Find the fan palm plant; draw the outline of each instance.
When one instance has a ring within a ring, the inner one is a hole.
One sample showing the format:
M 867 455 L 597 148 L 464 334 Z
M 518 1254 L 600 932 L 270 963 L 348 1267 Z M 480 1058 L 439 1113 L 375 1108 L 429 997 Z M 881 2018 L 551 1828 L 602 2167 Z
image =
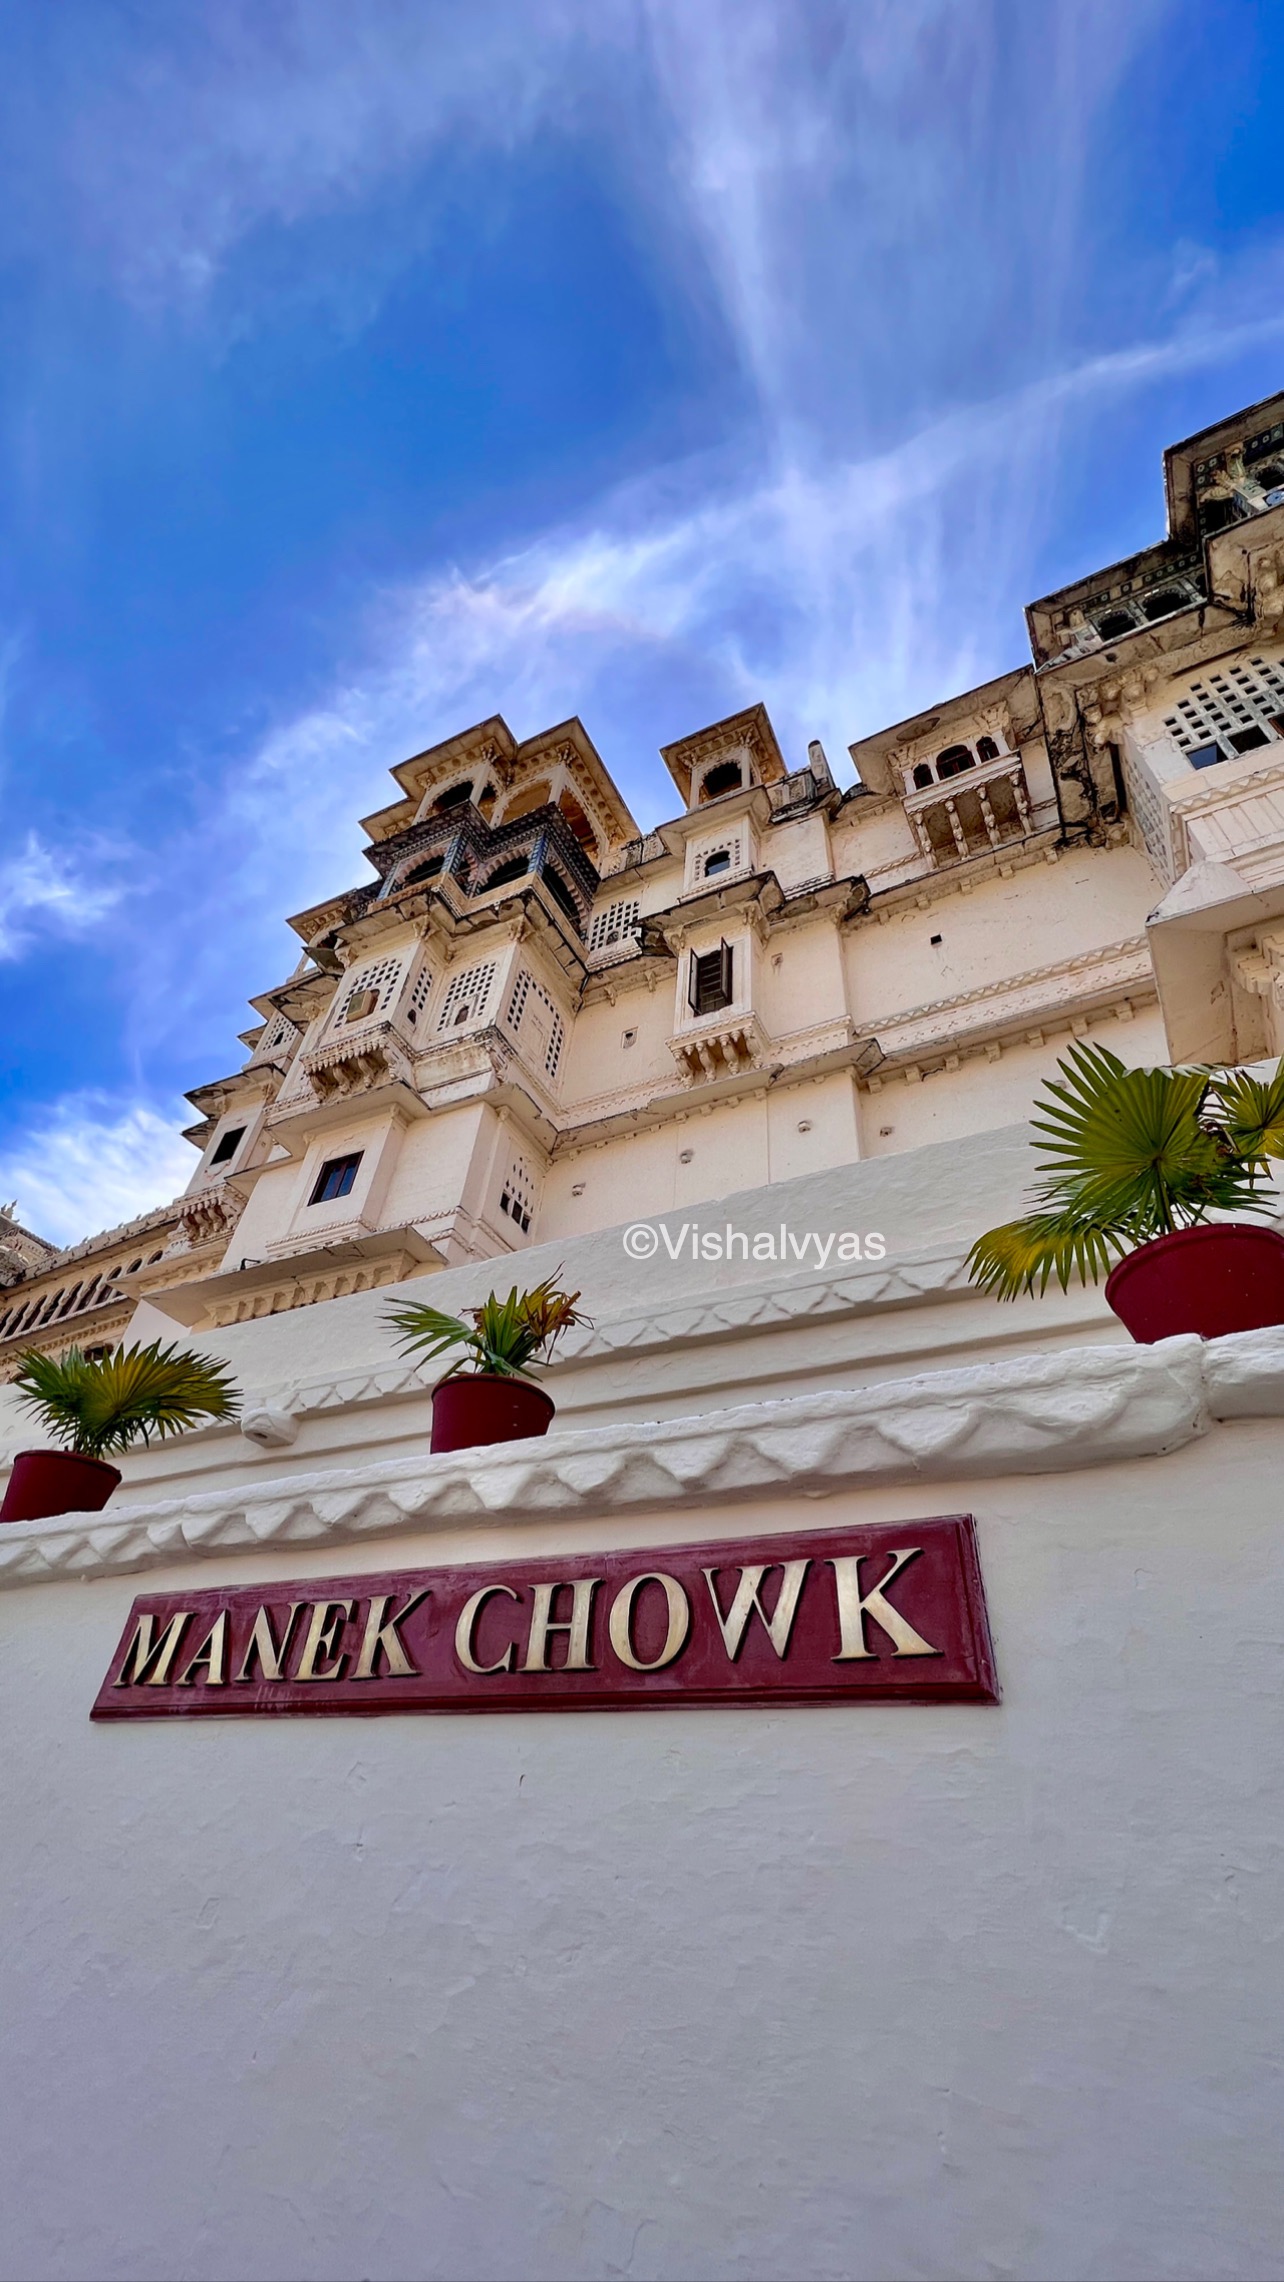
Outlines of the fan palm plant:
M 241 1405 L 226 1366 L 193 1352 L 157 1343 L 118 1347 L 102 1357 L 89 1358 L 75 1346 L 58 1358 L 32 1349 L 22 1355 L 13 1382 L 21 1402 L 37 1414 L 54 1438 L 75 1456 L 103 1461 L 136 1443 L 164 1439 L 208 1419 L 233 1418 Z
M 1061 1061 L 1032 1118 L 1045 1174 L 1031 1197 L 1035 1210 L 978 1238 L 967 1257 L 971 1281 L 1003 1300 L 1046 1289 L 1054 1276 L 1064 1291 L 1072 1276 L 1095 1283 L 1119 1258 L 1148 1241 L 1198 1224 L 1213 1214 L 1272 1214 L 1275 1198 L 1264 1193 L 1272 1160 L 1284 1157 L 1284 1059 L 1267 1081 L 1242 1072 L 1201 1069 L 1130 1069 L 1103 1046 L 1078 1044 Z
M 479 1306 L 464 1310 L 464 1317 L 455 1317 L 423 1303 L 405 1302 L 388 1310 L 388 1320 L 400 1330 L 402 1347 L 432 1359 L 459 1345 L 464 1351 L 444 1375 L 448 1379 L 465 1373 L 528 1379 L 536 1366 L 550 1362 L 554 1344 L 567 1329 L 590 1320 L 576 1309 L 579 1292 L 568 1294 L 559 1287 L 557 1272 L 525 1293 L 514 1286 L 503 1301 L 493 1291 Z

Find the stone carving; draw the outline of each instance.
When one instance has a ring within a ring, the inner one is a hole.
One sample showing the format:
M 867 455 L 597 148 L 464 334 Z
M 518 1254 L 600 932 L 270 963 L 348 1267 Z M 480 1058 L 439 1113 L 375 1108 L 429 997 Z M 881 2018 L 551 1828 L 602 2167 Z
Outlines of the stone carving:
M 364 1030 L 353 1038 L 337 1038 L 303 1056 L 303 1068 L 319 1101 L 326 1102 L 347 1098 L 400 1079 L 413 1083 L 411 1060 L 385 1022 L 373 1030 Z
M 670 1419 L 552 1433 L 547 1441 L 433 1457 L 414 1456 L 248 1484 L 84 1516 L 12 1525 L 0 1541 L 0 1584 L 128 1572 L 262 1545 L 341 1544 L 451 1526 L 674 1512 L 685 1526 L 693 1510 L 787 1492 L 817 1498 L 846 1488 L 1073 1469 L 1174 1451 L 1206 1432 L 1219 1402 L 1228 1416 L 1277 1415 L 1284 1406 L 1284 1331 L 1209 1345 L 1191 1335 L 1154 1346 L 1091 1347 L 1020 1356 L 982 1366 Z
M 184 1201 L 181 1210 L 176 1249 L 192 1250 L 227 1242 L 244 1209 L 244 1200 L 226 1187 L 197 1193 Z
M 244 1408 L 240 1418 L 240 1431 L 249 1440 L 264 1449 L 285 1447 L 293 1443 L 298 1435 L 298 1422 L 288 1411 L 265 1402 Z

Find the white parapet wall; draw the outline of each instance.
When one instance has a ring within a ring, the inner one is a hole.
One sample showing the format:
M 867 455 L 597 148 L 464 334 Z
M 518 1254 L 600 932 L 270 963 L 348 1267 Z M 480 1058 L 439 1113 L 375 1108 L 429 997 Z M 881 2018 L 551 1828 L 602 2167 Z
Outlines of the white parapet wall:
M 278 1451 L 244 1480 L 5 1531 L 0 1553 L 0 1690 L 4 1722 L 5 2109 L 0 2136 L 9 2277 L 413 2277 L 1227 2277 L 1277 2276 L 1284 2225 L 1279 1997 L 1284 1334 L 1077 1347 L 678 1416 L 556 1430 L 546 1446 L 435 1461 L 410 1453 L 309 1473 Z M 665 1543 L 958 1512 L 975 1514 L 1003 1702 L 90 1724 L 88 1713 L 134 1594 Z

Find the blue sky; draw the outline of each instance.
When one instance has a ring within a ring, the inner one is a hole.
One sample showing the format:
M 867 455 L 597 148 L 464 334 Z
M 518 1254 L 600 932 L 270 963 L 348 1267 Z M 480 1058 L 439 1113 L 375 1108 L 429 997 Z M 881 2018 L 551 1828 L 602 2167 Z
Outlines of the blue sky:
M 578 711 L 643 822 L 672 806 L 658 745 L 759 697 L 795 764 L 818 735 L 845 780 L 849 740 L 1022 659 L 1024 601 L 1161 535 L 1162 446 L 1284 383 L 1284 201 L 1278 155 L 1284 10 L 1241 0 L 432 0 L 62 0 L 52 9 L 2 3 L 0 307 L 0 1197 L 65 1242 L 172 1196 L 189 1176 L 182 1089 L 236 1066 L 246 998 L 290 969 L 285 914 L 366 875 L 355 818 L 383 801 L 390 764 L 495 710 L 522 736 Z

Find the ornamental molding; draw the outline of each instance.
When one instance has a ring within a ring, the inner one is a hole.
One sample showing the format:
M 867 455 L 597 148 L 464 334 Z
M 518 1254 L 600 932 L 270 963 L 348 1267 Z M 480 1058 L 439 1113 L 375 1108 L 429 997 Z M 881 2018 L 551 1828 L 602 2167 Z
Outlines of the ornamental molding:
M 245 1200 L 227 1187 L 194 1193 L 184 1202 L 175 1247 L 188 1251 L 207 1248 L 227 1241 L 244 1211 Z
M 1001 699 L 974 708 L 966 707 L 949 719 L 938 716 L 933 727 L 889 749 L 887 759 L 889 768 L 907 768 L 926 759 L 934 760 L 937 754 L 958 743 L 974 744 L 980 736 L 987 735 L 1002 739 L 1008 750 L 999 757 L 1011 761 L 1020 761 L 1020 751 L 1008 702 Z
M 1132 998 L 1155 995 L 1153 967 L 1146 938 L 1140 935 L 1017 975 L 1004 983 L 994 982 L 957 995 L 881 1017 L 870 1017 L 863 1027 L 875 1037 L 887 1059 L 930 1049 L 934 1043 L 953 1043 L 973 1033 L 991 1034 L 1004 1028 L 1105 995 L 1126 993 Z
M 1278 786 L 1284 777 L 1284 745 L 1263 762 L 1255 758 L 1252 767 L 1239 770 L 1219 785 L 1192 785 L 1189 789 L 1182 785 L 1171 796 L 1174 815 L 1185 819 L 1236 804 L 1245 796 Z
M 550 1374 L 554 1381 L 567 1369 L 608 1361 L 622 1354 L 654 1353 L 767 1332 L 811 1319 L 831 1322 L 919 1303 L 974 1299 L 964 1252 L 953 1250 L 861 1266 L 799 1282 L 746 1287 L 602 1320 L 566 1335 Z M 291 1384 L 247 1399 L 247 1404 L 266 1404 L 297 1418 L 316 1412 L 336 1412 L 400 1400 L 428 1388 L 420 1366 L 402 1361 Z M 708 1207 L 693 1207 L 708 1219 Z
M 307 1545 L 337 1546 L 469 1525 L 509 1526 L 641 1514 L 668 1517 L 687 1535 L 693 1511 L 788 1494 L 816 1498 L 858 1488 L 1063 1471 L 1173 1453 L 1207 1433 L 1213 1420 L 1284 1416 L 1284 1328 L 1208 1343 L 1187 1335 L 1153 1346 L 1100 1346 L 1013 1356 L 992 1364 L 683 1417 L 552 1433 L 545 1441 L 434 1456 L 422 1455 L 266 1480 L 88 1515 L 9 1525 L 0 1537 L 0 1586 L 123 1574 L 244 1550 Z M 280 1437 L 280 1415 L 252 1414 L 264 1440 Z
M 318 1100 L 324 1103 L 347 1099 L 390 1083 L 412 1081 L 412 1065 L 410 1057 L 388 1021 L 358 1030 L 352 1036 L 338 1036 L 301 1056 L 301 1066 Z
M 681 1076 L 691 1084 L 698 1085 L 744 1074 L 748 1071 L 765 1069 L 775 1049 L 775 1043 L 751 1009 L 737 1014 L 729 1011 L 720 1019 L 703 1018 L 698 1027 L 686 1030 L 669 1039 L 669 1049 Z

